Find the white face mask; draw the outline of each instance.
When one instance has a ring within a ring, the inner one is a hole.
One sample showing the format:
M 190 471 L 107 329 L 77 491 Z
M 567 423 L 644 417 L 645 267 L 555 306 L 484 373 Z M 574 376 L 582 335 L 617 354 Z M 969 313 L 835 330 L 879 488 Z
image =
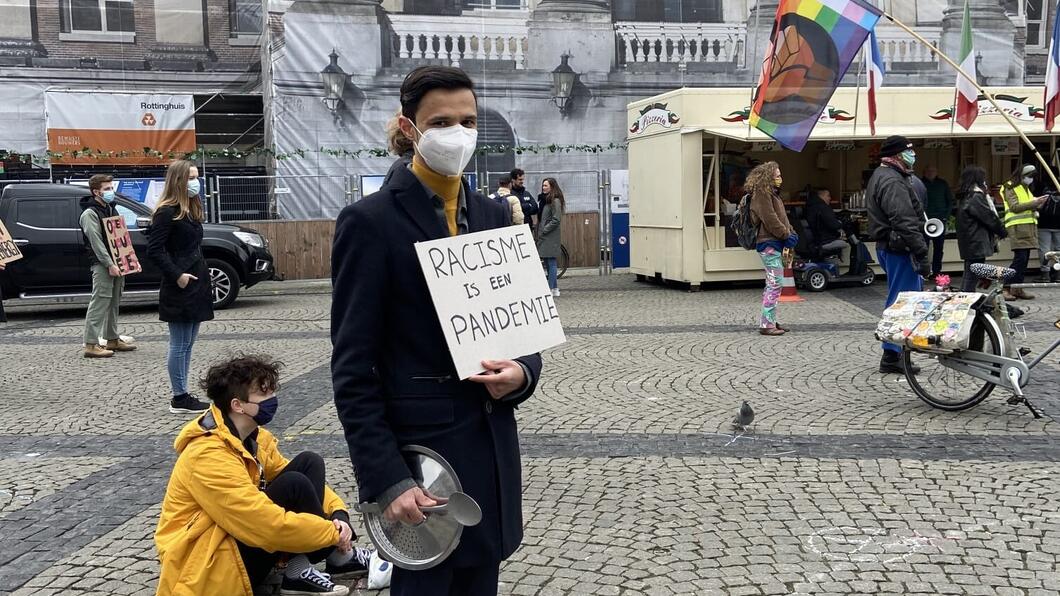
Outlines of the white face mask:
M 1023 177 L 1022 180 L 1023 184 L 1027 186 L 1030 186 L 1033 182 L 1034 181 L 1033 177 Z
M 432 170 L 439 174 L 446 176 L 456 176 L 461 174 L 474 153 L 477 142 L 477 130 L 458 125 L 442 128 L 432 128 L 423 133 L 413 124 L 414 128 L 421 134 L 421 138 L 415 144 L 417 153 Z

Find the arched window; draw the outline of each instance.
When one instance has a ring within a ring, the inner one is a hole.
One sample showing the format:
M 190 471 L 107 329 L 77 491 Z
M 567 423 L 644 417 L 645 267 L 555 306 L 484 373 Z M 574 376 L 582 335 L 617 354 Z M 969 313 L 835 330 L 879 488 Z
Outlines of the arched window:
M 699 22 L 722 22 L 722 0 L 614 0 L 612 4 L 613 19 L 617 21 L 672 22 L 694 23 Z
M 500 145 L 511 147 L 515 145 L 515 136 L 511 127 L 504 117 L 496 111 L 480 105 L 478 119 L 478 147 L 490 146 L 495 147 Z M 517 165 L 514 151 L 509 151 L 502 153 L 476 154 L 475 159 L 466 167 L 467 172 L 473 169 L 479 173 L 479 184 L 488 183 L 490 188 L 494 188 L 499 175 L 507 173 Z

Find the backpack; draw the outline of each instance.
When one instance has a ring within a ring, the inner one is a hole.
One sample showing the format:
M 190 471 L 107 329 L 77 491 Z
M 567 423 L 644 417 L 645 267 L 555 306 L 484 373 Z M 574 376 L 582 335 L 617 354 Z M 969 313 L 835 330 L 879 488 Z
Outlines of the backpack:
M 729 224 L 729 228 L 736 237 L 738 242 L 741 247 L 747 250 L 756 250 L 757 244 L 758 230 L 759 226 L 753 222 L 750 204 L 750 194 L 745 194 L 741 199 L 734 214 L 731 219 Z

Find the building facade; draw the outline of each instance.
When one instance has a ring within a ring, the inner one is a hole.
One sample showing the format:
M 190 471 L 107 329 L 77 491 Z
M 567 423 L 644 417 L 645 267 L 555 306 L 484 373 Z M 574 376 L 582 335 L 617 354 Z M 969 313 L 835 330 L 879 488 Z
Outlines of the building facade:
M 190 94 L 196 99 L 196 144 L 212 147 L 238 146 L 247 147 L 262 143 L 261 62 L 263 12 L 261 2 L 242 0 L 0 0 L 0 101 L 0 151 L 35 156 L 37 170 L 48 165 L 39 159 L 47 150 L 45 95 L 48 90 L 74 90 L 104 93 L 158 93 Z M 5 176 L 14 179 L 26 173 L 27 165 L 15 157 L 5 160 Z M 92 108 L 86 104 L 85 124 L 91 124 Z
M 292 158 L 273 162 L 277 174 L 370 177 L 385 173 L 391 159 L 377 155 L 386 145 L 385 126 L 398 108 L 397 93 L 405 73 L 421 64 L 459 65 L 470 73 L 478 86 L 481 111 L 480 145 L 528 148 L 489 152 L 471 165 L 481 186 L 493 186 L 496 176 L 516 166 L 528 171 L 534 187 L 545 174 L 564 172 L 576 208 L 596 207 L 597 171 L 627 168 L 625 151 L 609 147 L 628 135 L 625 106 L 632 101 L 680 87 L 747 87 L 749 101 L 778 0 L 0 0 L 6 18 L 0 24 L 0 151 L 44 153 L 44 92 L 56 88 L 195 94 L 198 144 L 216 147 L 267 147 Z M 1049 0 L 971 0 L 980 82 L 993 86 L 1042 82 L 1053 16 Z M 887 71 L 886 85 L 950 85 L 955 74 L 903 30 L 883 20 L 877 30 Z M 963 0 L 875 0 L 880 5 L 952 57 L 959 49 Z M 556 97 L 554 71 L 567 65 L 577 75 L 568 97 Z M 294 188 L 284 197 L 295 216 L 302 198 Z M 314 193 L 333 195 L 336 209 L 350 195 L 317 189 Z M 857 73 L 852 69 L 843 84 L 856 85 Z

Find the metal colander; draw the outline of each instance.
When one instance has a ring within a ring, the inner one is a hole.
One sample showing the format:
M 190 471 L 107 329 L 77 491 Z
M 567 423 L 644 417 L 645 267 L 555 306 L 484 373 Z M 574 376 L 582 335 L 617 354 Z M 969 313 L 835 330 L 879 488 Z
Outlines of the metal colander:
M 362 503 L 355 508 L 362 513 L 367 534 L 383 558 L 404 569 L 419 570 L 431 568 L 443 562 L 458 546 L 463 527 L 452 515 L 428 514 L 426 522 L 415 526 L 388 521 L 376 503 Z M 451 466 L 440 454 L 421 446 L 411 445 L 402 448 L 403 455 L 413 477 L 420 486 L 433 496 L 444 498 L 462 490 L 459 480 Z

